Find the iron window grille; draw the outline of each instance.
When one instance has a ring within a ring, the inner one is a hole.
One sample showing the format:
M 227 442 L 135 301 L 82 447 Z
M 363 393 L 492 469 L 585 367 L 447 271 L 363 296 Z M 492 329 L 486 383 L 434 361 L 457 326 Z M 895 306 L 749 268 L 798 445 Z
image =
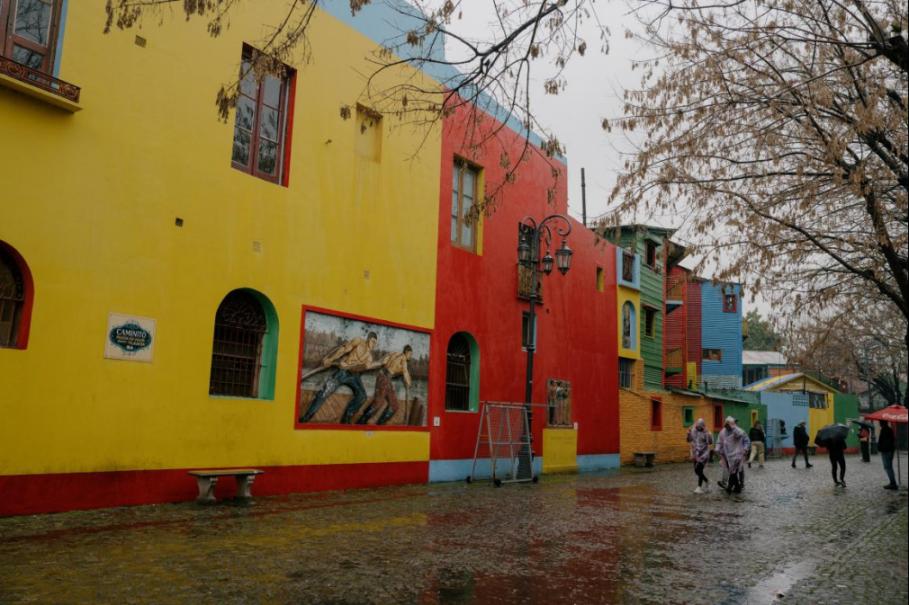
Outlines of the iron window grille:
M 470 345 L 462 334 L 456 334 L 450 339 L 447 353 L 445 406 L 446 410 L 465 411 L 470 410 L 470 368 L 471 364 Z
M 217 395 L 254 398 L 258 397 L 259 375 L 262 363 L 263 342 L 267 329 L 267 320 L 261 304 L 252 294 L 244 291 L 234 291 L 229 294 L 220 305 L 216 315 L 209 391 L 211 395 Z
M 23 278 L 14 260 L 0 246 L 0 347 L 15 347 L 17 341 L 25 299 L 25 288 Z
M 633 383 L 633 360 L 619 359 L 619 384 L 620 388 L 631 388 Z

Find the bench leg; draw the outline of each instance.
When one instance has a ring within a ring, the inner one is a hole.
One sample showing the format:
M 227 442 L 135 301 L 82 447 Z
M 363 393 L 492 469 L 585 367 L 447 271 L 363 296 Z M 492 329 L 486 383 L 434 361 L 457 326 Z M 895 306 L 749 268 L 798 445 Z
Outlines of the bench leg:
M 199 493 L 197 498 L 197 502 L 203 504 L 208 504 L 216 502 L 214 494 L 215 489 L 218 479 L 217 477 L 196 477 Z
M 255 475 L 247 475 L 237 478 L 237 497 L 241 499 L 252 499 L 251 488 L 255 479 Z

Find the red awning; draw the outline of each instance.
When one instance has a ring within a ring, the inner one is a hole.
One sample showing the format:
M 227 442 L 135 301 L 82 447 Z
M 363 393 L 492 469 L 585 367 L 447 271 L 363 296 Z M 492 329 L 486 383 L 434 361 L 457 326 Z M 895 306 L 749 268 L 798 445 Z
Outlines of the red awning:
M 884 420 L 895 423 L 909 423 L 909 415 L 906 407 L 898 404 L 894 404 L 885 408 L 869 414 L 862 414 L 867 419 L 880 421 Z

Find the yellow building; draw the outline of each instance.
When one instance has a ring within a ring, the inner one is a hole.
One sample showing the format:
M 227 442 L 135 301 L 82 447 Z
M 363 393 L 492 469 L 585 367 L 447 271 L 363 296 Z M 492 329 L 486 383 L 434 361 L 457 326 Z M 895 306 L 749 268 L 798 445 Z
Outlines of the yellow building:
M 105 18 L 102 2 L 41 2 L 50 18 L 29 23 L 13 1 L 0 40 L 0 167 L 4 188 L 0 201 L 0 297 L 5 323 L 0 323 L 0 514 L 183 499 L 195 495 L 187 468 L 256 466 L 267 471 L 257 483 L 257 494 L 425 480 L 430 446 L 424 419 L 390 430 L 334 423 L 306 427 L 298 421 L 305 310 L 371 325 L 404 327 L 417 335 L 433 326 L 435 273 L 439 186 L 439 132 L 397 127 L 395 115 L 378 115 L 362 93 L 368 55 L 378 47 L 375 39 L 351 26 L 348 6 L 319 10 L 309 31 L 313 61 L 288 64 L 284 77 L 245 78 L 236 111 L 220 122 L 214 103 L 219 88 L 257 60 L 257 48 L 284 10 L 282 3 L 239 4 L 232 10 L 230 27 L 212 39 L 201 20 L 166 19 L 139 29 L 102 34 Z M 395 78 L 424 77 L 403 69 Z
M 811 446 L 814 444 L 814 437 L 819 429 L 835 422 L 835 396 L 839 391 L 801 372 L 797 372 L 768 378 L 749 385 L 746 390 L 757 392 L 777 392 L 799 394 L 803 396 L 804 402 L 799 401 L 796 405 L 807 406 L 807 428 Z

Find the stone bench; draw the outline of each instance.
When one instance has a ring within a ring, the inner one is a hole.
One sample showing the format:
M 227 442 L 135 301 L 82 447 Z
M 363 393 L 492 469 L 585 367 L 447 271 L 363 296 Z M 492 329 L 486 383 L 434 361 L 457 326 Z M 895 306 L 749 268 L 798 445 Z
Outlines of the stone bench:
M 637 467 L 652 467 L 654 463 L 655 452 L 634 452 L 634 465 Z
M 265 471 L 254 469 L 210 469 L 208 470 L 197 470 L 189 471 L 188 474 L 196 478 L 199 492 L 196 502 L 207 504 L 215 502 L 214 490 L 219 478 L 226 476 L 235 477 L 237 482 L 237 498 L 248 499 L 252 498 L 251 487 L 257 475 L 261 474 Z

